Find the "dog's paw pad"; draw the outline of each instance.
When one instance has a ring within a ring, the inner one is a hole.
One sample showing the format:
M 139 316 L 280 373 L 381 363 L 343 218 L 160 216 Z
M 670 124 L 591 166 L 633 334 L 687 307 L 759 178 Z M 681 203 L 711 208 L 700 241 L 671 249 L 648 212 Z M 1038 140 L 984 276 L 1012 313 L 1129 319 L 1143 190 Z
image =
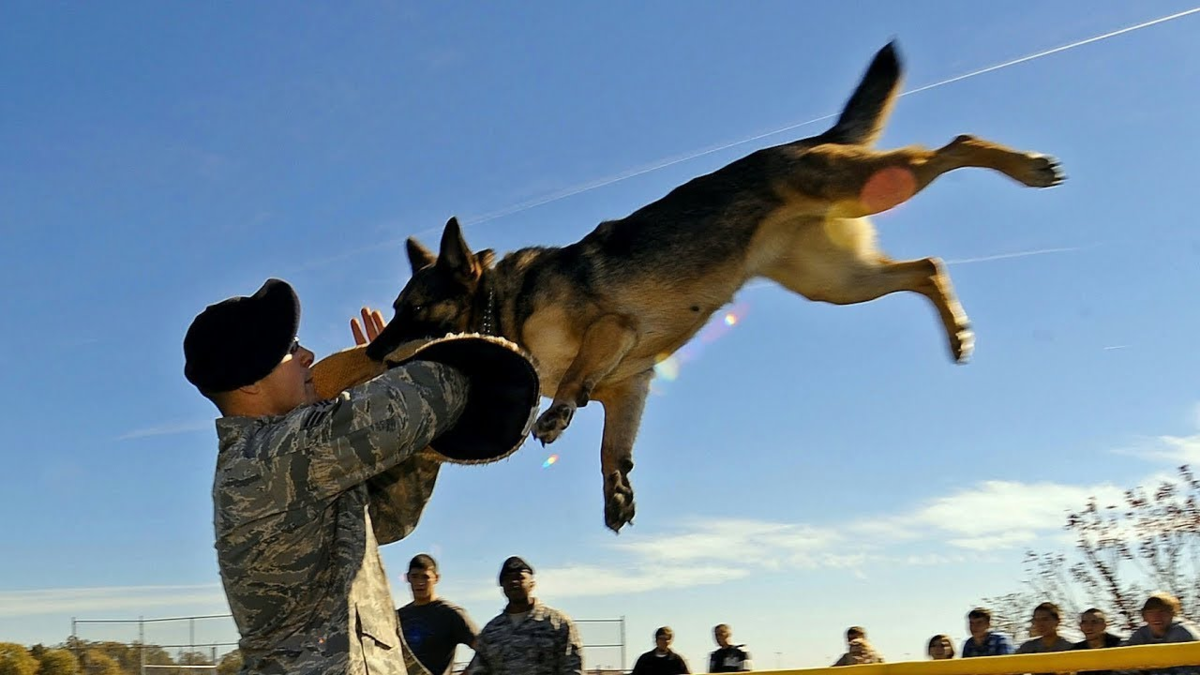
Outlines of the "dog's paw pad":
M 566 404 L 555 404 L 538 418 L 533 429 L 533 436 L 544 445 L 552 443 L 559 438 L 564 430 L 568 427 L 573 416 L 574 409 Z
M 633 491 L 627 476 L 615 470 L 607 478 L 605 482 L 605 522 L 610 529 L 618 533 L 624 525 L 632 523 L 636 510 Z

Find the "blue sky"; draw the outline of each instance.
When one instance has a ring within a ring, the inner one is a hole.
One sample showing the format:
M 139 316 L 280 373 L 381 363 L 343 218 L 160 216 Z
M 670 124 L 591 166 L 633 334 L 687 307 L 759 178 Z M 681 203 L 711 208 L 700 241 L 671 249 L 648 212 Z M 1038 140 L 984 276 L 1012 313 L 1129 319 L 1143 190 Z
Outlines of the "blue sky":
M 58 643 L 70 633 L 70 617 L 107 619 L 224 612 L 212 544 L 213 409 L 182 378 L 181 338 L 202 306 L 280 275 L 295 284 L 304 304 L 301 338 L 320 355 L 350 344 L 347 320 L 363 303 L 386 308 L 409 275 L 401 241 L 416 232 L 432 245 L 446 218 L 459 215 L 475 248 L 562 244 L 756 148 L 819 132 L 828 122 L 738 142 L 838 111 L 877 47 L 898 37 L 911 89 L 1191 8 L 1182 2 L 945 3 L 838 3 L 466 4 L 5 4 L 0 10 L 0 301 L 4 423 L 0 510 L 8 515 L 0 566 L 0 640 Z M 817 305 L 762 283 L 738 295 L 741 321 L 655 389 L 636 450 L 637 525 L 615 537 L 602 526 L 598 407 L 582 409 L 545 470 L 547 451 L 532 443 L 500 465 L 446 468 L 419 530 L 383 552 L 394 581 L 411 554 L 431 550 L 444 564 L 443 590 L 483 623 L 503 605 L 493 581 L 498 562 L 517 552 L 538 568 L 543 600 L 580 618 L 627 617 L 631 660 L 663 623 L 675 627 L 678 649 L 699 668 L 717 622 L 727 622 L 764 667 L 822 665 L 840 654 L 844 627 L 861 623 L 891 660 L 919 654 L 930 634 L 965 635 L 964 613 L 982 597 L 1017 589 L 1023 548 L 1062 549 L 1062 512 L 1200 458 L 1200 391 L 1196 385 L 1200 239 L 1193 226 L 1194 179 L 1200 172 L 1199 13 L 901 98 L 881 145 L 941 144 L 963 131 L 1060 157 L 1071 180 L 1059 189 L 1035 192 L 983 171 L 956 172 L 875 223 L 893 257 L 943 256 L 978 336 L 972 364 L 950 364 L 933 314 L 920 298 L 895 296 L 852 308 Z M 588 665 L 615 663 L 613 655 L 596 653 Z

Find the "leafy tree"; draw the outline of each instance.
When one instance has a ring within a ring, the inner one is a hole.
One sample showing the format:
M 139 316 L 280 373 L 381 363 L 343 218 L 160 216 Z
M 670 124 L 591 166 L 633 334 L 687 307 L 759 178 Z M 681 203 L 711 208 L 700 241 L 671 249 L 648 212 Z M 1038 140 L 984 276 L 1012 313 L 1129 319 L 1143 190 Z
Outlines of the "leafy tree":
M 38 662 L 23 645 L 6 642 L 0 642 L 0 675 L 36 675 L 39 666 Z
M 83 656 L 82 661 L 84 675 L 125 675 L 125 671 L 121 667 L 118 661 L 103 651 L 93 648 L 86 651 Z
M 236 675 L 242 669 L 243 661 L 239 650 L 235 649 L 221 656 L 217 664 L 217 671 L 218 675 Z
M 210 657 L 202 652 L 194 651 L 189 652 L 182 652 L 176 660 L 179 665 L 214 665 Z
M 35 652 L 37 646 L 30 650 L 41 664 L 37 675 L 77 675 L 80 671 L 79 659 L 69 650 L 61 648 L 42 649 Z
M 167 651 L 158 645 L 150 644 L 143 644 L 135 642 L 133 646 L 135 650 L 135 656 L 139 659 L 144 659 L 144 663 L 148 665 L 173 665 L 175 662 Z M 138 661 L 138 667 L 132 671 L 136 673 L 140 672 L 140 663 L 143 661 Z M 136 650 L 141 650 L 143 654 L 137 654 Z

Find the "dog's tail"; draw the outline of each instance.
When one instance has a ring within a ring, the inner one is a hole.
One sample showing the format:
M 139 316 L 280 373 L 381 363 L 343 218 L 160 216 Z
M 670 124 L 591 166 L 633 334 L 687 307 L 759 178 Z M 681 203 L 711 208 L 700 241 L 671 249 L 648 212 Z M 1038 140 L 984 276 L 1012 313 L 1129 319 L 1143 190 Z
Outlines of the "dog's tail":
M 890 42 L 877 53 L 858 86 L 850 98 L 836 124 L 823 135 L 827 142 L 860 145 L 872 145 L 880 136 L 901 84 L 901 65 L 894 42 Z

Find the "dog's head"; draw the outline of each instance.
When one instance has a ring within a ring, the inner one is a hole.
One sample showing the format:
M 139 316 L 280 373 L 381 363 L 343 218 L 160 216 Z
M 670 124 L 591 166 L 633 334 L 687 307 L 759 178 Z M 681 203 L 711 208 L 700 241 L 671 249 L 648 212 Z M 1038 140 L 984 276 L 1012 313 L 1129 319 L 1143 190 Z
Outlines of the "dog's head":
M 394 316 L 377 338 L 368 346 L 367 355 L 374 360 L 381 360 L 399 345 L 414 339 L 444 336 L 453 333 L 473 332 L 478 329 L 476 325 L 482 276 L 492 263 L 494 254 L 489 249 L 474 254 L 466 244 L 456 218 L 451 218 L 443 231 L 439 253 L 435 256 L 414 238 L 407 239 L 407 252 L 413 275 L 393 303 Z

